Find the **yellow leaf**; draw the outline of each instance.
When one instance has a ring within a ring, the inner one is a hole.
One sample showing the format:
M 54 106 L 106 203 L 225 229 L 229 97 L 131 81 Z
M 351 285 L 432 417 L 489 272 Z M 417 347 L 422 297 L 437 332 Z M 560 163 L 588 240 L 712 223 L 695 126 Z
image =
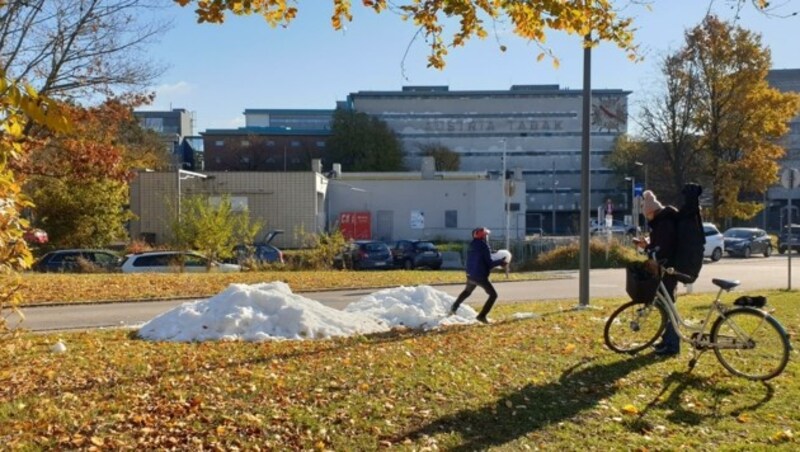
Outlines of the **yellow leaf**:
M 537 57 L 537 62 L 541 62 L 545 57 L 545 55 L 544 53 L 540 53 Z
M 737 418 L 737 421 L 741 423 L 745 423 L 750 421 L 750 417 L 745 413 L 741 413 Z
M 95 436 L 92 436 L 90 441 L 91 441 L 92 444 L 98 447 L 102 447 L 104 445 L 104 441 L 103 438 Z
M 221 436 L 222 435 L 224 435 L 226 430 L 224 426 L 218 426 L 216 429 L 216 433 Z
M 557 59 L 553 59 L 553 66 L 556 70 L 557 69 L 560 67 L 560 61 Z
M 562 351 L 563 354 L 569 354 L 573 353 L 576 349 L 576 345 L 571 343 L 567 345 L 566 345 L 564 349 Z
M 624 406 L 621 410 L 624 413 L 630 415 L 635 415 L 639 413 L 639 410 L 634 405 L 630 404 Z

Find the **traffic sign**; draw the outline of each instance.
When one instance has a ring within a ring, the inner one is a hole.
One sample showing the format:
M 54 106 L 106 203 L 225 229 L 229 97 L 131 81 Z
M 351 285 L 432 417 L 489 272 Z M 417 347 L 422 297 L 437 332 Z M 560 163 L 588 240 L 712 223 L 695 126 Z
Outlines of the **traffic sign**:
M 643 184 L 636 183 L 634 187 L 634 196 L 637 197 L 642 197 L 644 189 L 644 188 Z
M 787 168 L 782 171 L 781 177 L 781 184 L 784 188 L 791 189 L 796 188 L 800 186 L 800 171 L 796 168 Z

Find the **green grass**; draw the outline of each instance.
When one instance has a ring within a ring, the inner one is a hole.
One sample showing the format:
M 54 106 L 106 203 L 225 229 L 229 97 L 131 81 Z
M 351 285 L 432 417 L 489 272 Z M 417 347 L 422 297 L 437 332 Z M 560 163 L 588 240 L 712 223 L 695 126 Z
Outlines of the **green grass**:
M 391 446 L 400 450 L 681 450 L 796 450 L 800 425 L 797 403 L 800 398 L 796 350 L 784 374 L 766 385 L 730 376 L 708 352 L 691 373 L 686 367 L 690 354 L 685 345 L 681 357 L 659 361 L 648 352 L 634 357 L 610 352 L 602 344 L 603 319 L 623 300 L 592 300 L 601 310 L 571 311 L 572 303 L 546 302 L 497 306 L 493 313 L 495 325 L 453 327 L 427 332 L 405 331 L 335 340 L 252 343 L 223 342 L 184 344 L 145 342 L 122 330 L 48 335 L 27 335 L 2 344 L 0 359 L 0 445 L 13 450 L 99 448 L 164 449 L 231 448 L 285 450 L 373 450 Z M 798 293 L 774 292 L 768 294 L 776 315 L 794 337 L 800 324 Z M 679 299 L 680 311 L 689 318 L 701 316 L 710 296 L 690 295 Z M 60 338 L 68 345 L 66 354 L 52 354 L 48 348 Z M 536 312 L 539 318 L 514 320 L 515 312 Z

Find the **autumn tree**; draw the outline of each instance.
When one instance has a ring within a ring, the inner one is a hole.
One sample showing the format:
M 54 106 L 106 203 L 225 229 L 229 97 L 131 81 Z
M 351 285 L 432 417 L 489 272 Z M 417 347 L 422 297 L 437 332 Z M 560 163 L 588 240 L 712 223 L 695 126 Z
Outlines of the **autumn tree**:
M 623 14 L 623 10 L 636 2 L 603 0 L 570 2 L 550 0 L 528 1 L 464 0 L 362 0 L 362 6 L 377 13 L 392 12 L 419 29 L 421 35 L 431 50 L 428 60 L 429 67 L 443 69 L 449 48 L 464 46 L 471 38 L 485 39 L 498 22 L 509 23 L 514 34 L 523 39 L 537 44 L 540 50 L 537 61 L 550 55 L 557 67 L 558 59 L 545 45 L 549 31 L 558 31 L 583 38 L 591 33 L 590 46 L 602 41 L 613 43 L 628 53 L 629 59 L 638 59 L 637 48 L 633 38 L 634 21 Z M 264 0 L 242 1 L 220 0 L 172 0 L 182 6 L 193 6 L 199 23 L 223 23 L 228 12 L 237 15 L 261 15 L 271 27 L 288 26 L 300 12 L 294 5 L 298 3 L 285 0 Z M 332 5 L 331 25 L 338 31 L 352 18 L 351 0 L 330 0 Z M 745 3 L 751 3 L 760 10 L 769 12 L 774 10 L 768 0 L 728 0 L 735 7 L 741 8 Z M 445 25 L 459 23 L 448 40 Z M 499 43 L 499 51 L 505 51 L 505 45 Z
M 694 78 L 695 102 L 692 118 L 693 127 L 698 136 L 697 148 L 708 162 L 708 174 L 713 186 L 711 217 L 717 220 L 728 218 L 750 219 L 763 207 L 761 201 L 748 201 L 742 196 L 749 193 L 762 193 L 777 180 L 778 160 L 786 153 L 777 140 L 788 131 L 788 121 L 797 114 L 800 108 L 800 96 L 793 93 L 783 93 L 769 86 L 766 77 L 771 65 L 770 51 L 762 45 L 760 35 L 708 15 L 701 24 L 685 33 L 686 44 L 677 56 L 681 61 L 682 72 L 679 76 Z
M 16 166 L 17 173 L 24 178 L 26 190 L 34 201 L 35 224 L 48 232 L 51 247 L 94 247 L 107 245 L 111 241 L 125 238 L 125 224 L 131 217 L 126 207 L 128 200 L 127 184 L 132 177 L 134 168 L 158 168 L 164 166 L 168 157 L 162 144 L 145 133 L 136 130 L 139 126 L 132 114 L 132 106 L 147 100 L 137 96 L 118 99 L 111 99 L 96 107 L 63 106 L 63 110 L 74 125 L 68 133 L 47 134 L 37 130 L 36 134 L 46 140 L 46 144 L 34 147 Z
M 12 0 L 3 2 L 0 8 L 0 67 L 13 83 L 25 82 L 36 88 L 39 93 L 58 99 L 84 99 L 99 95 L 105 97 L 123 91 L 137 91 L 147 86 L 164 71 L 147 58 L 146 47 L 167 29 L 167 24 L 156 17 L 153 12 L 163 7 L 157 0 Z
M 338 109 L 334 112 L 331 130 L 331 135 L 327 143 L 330 158 L 336 163 L 341 163 L 344 169 L 348 171 L 399 171 L 404 170 L 403 159 L 403 151 L 399 141 L 394 133 L 385 122 L 368 114 L 346 109 Z
M 686 60 L 681 52 L 663 57 L 660 67 L 662 77 L 660 89 L 648 98 L 642 107 L 639 122 L 642 140 L 650 152 L 645 152 L 641 160 L 659 171 L 653 171 L 654 180 L 660 177 L 665 181 L 660 192 L 667 199 L 676 199 L 687 182 L 706 182 L 706 163 L 697 143 L 696 112 L 698 101 L 698 75 L 691 62 Z
M 20 212 L 31 205 L 30 201 L 21 191 L 20 184 L 13 170 L 18 161 L 25 156 L 30 140 L 24 133 L 24 125 L 33 122 L 53 130 L 64 131 L 69 130 L 69 124 L 62 114 L 57 103 L 46 97 L 40 96 L 33 88 L 20 86 L 7 80 L 0 68 L 0 280 L 0 312 L 10 307 L 13 311 L 20 300 L 17 272 L 30 267 L 33 258 L 22 236 L 29 223 L 22 218 Z M 0 315 L 0 336 L 4 336 L 9 332 L 5 315 Z
M 446 146 L 438 143 L 428 144 L 420 145 L 420 155 L 434 158 L 436 171 L 458 171 L 460 168 L 460 155 Z
M 234 210 L 230 197 L 226 196 L 221 197 L 218 203 L 212 203 L 208 197 L 203 195 L 197 195 L 185 198 L 181 205 L 180 217 L 172 223 L 175 245 L 182 249 L 195 250 L 214 260 L 220 260 L 232 257 L 234 248 L 237 244 L 252 243 L 262 225 L 256 222 L 251 222 L 248 210 L 238 212 Z

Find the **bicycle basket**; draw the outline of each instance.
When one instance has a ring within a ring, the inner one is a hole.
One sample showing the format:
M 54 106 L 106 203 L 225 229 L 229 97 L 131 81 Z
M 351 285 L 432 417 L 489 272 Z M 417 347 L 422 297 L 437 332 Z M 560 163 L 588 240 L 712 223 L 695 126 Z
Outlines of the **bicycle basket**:
M 641 265 L 632 264 L 626 267 L 626 291 L 632 300 L 639 302 L 651 302 L 655 297 L 660 281 L 659 279 L 651 274 Z

